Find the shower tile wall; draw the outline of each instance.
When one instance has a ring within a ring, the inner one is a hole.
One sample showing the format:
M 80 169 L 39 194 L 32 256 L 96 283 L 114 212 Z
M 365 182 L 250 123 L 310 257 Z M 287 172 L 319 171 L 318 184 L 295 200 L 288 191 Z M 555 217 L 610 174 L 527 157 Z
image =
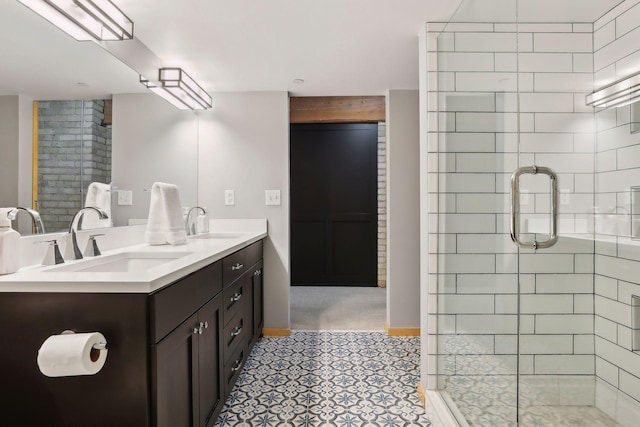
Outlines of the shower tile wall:
M 629 239 L 630 186 L 640 185 L 640 134 L 630 134 L 630 106 L 597 112 L 596 205 L 598 209 L 595 226 L 597 240 L 595 262 L 595 343 L 597 386 L 597 406 L 623 425 L 636 425 L 640 415 L 640 353 L 632 351 L 632 295 L 640 295 L 640 243 Z M 640 71 L 640 4 L 636 1 L 626 1 L 599 20 L 594 25 L 594 48 L 595 86 L 600 87 L 621 78 Z
M 430 249 L 431 255 L 429 282 L 429 366 L 436 366 L 436 354 L 447 354 L 437 360 L 439 373 L 446 372 L 450 381 L 469 375 L 501 374 L 514 375 L 517 364 L 517 309 L 520 302 L 521 356 L 518 363 L 524 384 L 540 385 L 540 379 L 549 397 L 546 404 L 594 404 L 593 392 L 579 395 L 561 392 L 592 384 L 594 372 L 593 299 L 593 241 L 562 238 L 554 248 L 542 251 L 520 251 L 520 298 L 518 302 L 518 253 L 509 236 L 510 174 L 519 166 L 536 164 L 552 167 L 559 175 L 560 188 L 566 195 L 560 208 L 561 233 L 587 232 L 588 215 L 593 205 L 594 141 L 592 111 L 584 105 L 584 96 L 592 90 L 593 63 L 592 28 L 591 24 L 459 24 L 427 24 L 427 98 L 429 114 L 429 181 Z M 548 230 L 548 179 L 524 177 L 520 188 L 528 191 L 528 201 L 522 205 L 524 227 L 532 232 Z M 428 388 L 444 387 L 431 375 L 426 378 Z M 521 133 L 518 156 L 518 129 Z

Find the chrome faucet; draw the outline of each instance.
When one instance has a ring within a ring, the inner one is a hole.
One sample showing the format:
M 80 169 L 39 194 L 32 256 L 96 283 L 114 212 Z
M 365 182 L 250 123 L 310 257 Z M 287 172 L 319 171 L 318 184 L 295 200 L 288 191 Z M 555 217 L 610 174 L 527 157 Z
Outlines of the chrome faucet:
M 76 219 L 80 217 L 84 212 L 86 210 L 92 210 L 96 211 L 99 216 L 99 219 L 108 219 L 109 217 L 107 213 L 103 210 L 92 206 L 88 206 L 80 209 L 76 212 L 72 219 L 70 223 L 68 232 L 70 236 L 71 240 L 71 247 L 67 241 L 67 247 L 65 250 L 65 259 L 82 259 L 83 255 L 78 245 L 77 241 L 76 232 L 74 228 L 74 224 L 76 223 Z M 81 226 L 78 226 L 79 231 Z
M 197 206 L 196 206 L 189 209 L 185 219 L 185 227 L 187 236 L 189 236 L 197 234 L 197 228 L 196 223 L 195 221 L 190 219 L 192 211 L 199 209 L 203 215 L 204 213 L 205 217 L 207 214 L 206 210 L 204 208 Z
M 7 218 L 11 220 L 15 220 L 17 218 L 18 212 L 23 211 L 30 215 L 32 222 L 37 234 L 45 234 L 45 229 L 39 213 L 35 210 L 23 207 L 17 207 L 10 210 L 7 214 Z

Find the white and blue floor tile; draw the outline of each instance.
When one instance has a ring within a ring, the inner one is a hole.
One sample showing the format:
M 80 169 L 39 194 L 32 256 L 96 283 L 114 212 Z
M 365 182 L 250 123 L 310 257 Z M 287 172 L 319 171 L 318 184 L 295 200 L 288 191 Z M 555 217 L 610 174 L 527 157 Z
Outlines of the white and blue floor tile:
M 432 426 L 417 396 L 416 387 L 419 380 L 419 337 L 389 337 L 384 332 L 356 331 L 343 332 L 331 331 L 293 331 L 290 337 L 263 338 L 255 346 L 217 421 L 216 426 L 255 426 L 268 427 L 283 426 L 322 427 L 327 426 L 350 427 L 387 427 Z

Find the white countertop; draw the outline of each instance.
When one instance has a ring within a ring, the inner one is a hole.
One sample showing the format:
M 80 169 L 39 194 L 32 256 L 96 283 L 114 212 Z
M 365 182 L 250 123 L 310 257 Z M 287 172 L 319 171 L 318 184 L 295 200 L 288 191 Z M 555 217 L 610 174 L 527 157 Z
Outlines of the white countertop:
M 200 238 L 188 238 L 186 245 L 170 245 L 152 246 L 144 243 L 103 251 L 102 258 L 127 252 L 158 254 L 185 255 L 153 267 L 126 272 L 103 272 L 57 271 L 60 266 L 32 266 L 20 269 L 17 273 L 0 276 L 0 292 L 44 292 L 67 293 L 71 292 L 88 293 L 151 293 L 183 277 L 231 254 L 267 236 L 267 227 L 266 220 L 242 220 L 229 222 L 230 227 L 212 227 L 211 232 L 232 232 L 231 237 L 206 239 Z M 71 261 L 62 264 L 66 269 L 81 263 L 88 265 L 99 262 L 100 257 Z

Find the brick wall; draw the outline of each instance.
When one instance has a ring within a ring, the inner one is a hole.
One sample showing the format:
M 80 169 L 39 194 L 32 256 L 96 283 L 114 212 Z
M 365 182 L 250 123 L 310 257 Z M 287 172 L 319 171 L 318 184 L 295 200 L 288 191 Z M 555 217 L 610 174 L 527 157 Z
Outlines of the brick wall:
M 377 179 L 378 185 L 378 237 L 377 241 L 378 265 L 378 287 L 386 287 L 386 259 L 387 247 L 386 243 L 387 227 L 387 212 L 386 181 L 386 125 L 383 121 L 378 124 L 378 173 Z
M 111 182 L 111 128 L 101 126 L 104 115 L 104 100 L 85 101 L 73 100 L 70 101 L 42 101 L 38 103 L 38 159 L 38 184 L 39 188 L 38 207 L 47 231 L 56 231 L 66 229 L 73 215 L 82 205 L 87 186 L 94 181 Z

